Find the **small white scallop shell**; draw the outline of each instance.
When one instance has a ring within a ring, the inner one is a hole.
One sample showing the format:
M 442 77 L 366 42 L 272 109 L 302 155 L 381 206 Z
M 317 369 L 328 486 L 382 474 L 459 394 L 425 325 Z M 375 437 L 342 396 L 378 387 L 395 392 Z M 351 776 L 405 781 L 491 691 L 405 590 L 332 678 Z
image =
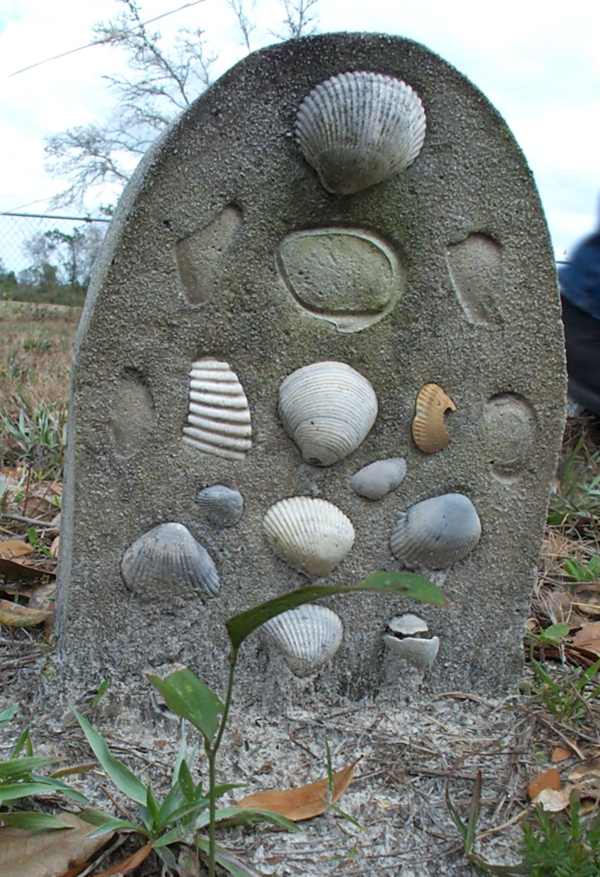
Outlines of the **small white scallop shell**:
M 406 613 L 402 615 L 393 617 L 387 624 L 388 629 L 394 633 L 404 636 L 409 636 L 421 633 L 427 633 L 429 629 L 426 621 L 411 613 Z
M 313 674 L 332 658 L 340 646 L 343 636 L 343 625 L 336 613 L 321 605 L 306 604 L 299 607 L 280 614 L 263 624 L 262 628 L 282 652 L 287 664 L 294 674 L 301 677 Z
M 329 466 L 345 458 L 360 446 L 370 431 L 377 417 L 378 405 L 375 391 L 368 380 L 345 362 L 325 361 L 308 365 L 297 370 L 284 379 L 279 389 L 279 414 L 286 432 L 299 447 L 306 462 L 314 465 Z
M 246 396 L 237 376 L 226 362 L 206 358 L 193 363 L 190 375 L 189 406 L 187 424 L 183 430 L 184 442 L 206 453 L 234 460 L 243 460 L 247 451 L 252 447 L 251 437 L 252 433 L 250 412 Z
M 131 590 L 137 593 L 143 593 L 156 587 L 167 588 L 182 586 L 190 586 L 210 595 L 216 595 L 220 589 L 220 581 L 214 562 L 204 547 L 198 543 L 184 525 L 174 522 L 169 522 L 155 527 L 141 536 L 126 550 L 121 563 L 121 573 L 124 581 Z
M 352 476 L 351 485 L 354 491 L 361 496 L 371 500 L 379 500 L 397 488 L 406 476 L 407 468 L 406 460 L 402 458 L 389 458 L 375 461 L 362 468 Z
M 331 193 L 349 194 L 364 190 L 405 170 L 418 156 L 425 138 L 426 120 L 422 101 L 410 86 L 398 78 L 367 71 L 355 71 L 336 75 L 316 86 L 301 103 L 296 120 L 296 138 L 306 160 L 317 172 L 324 188 Z
M 351 521 L 339 508 L 325 500 L 308 497 L 293 497 L 276 502 L 266 513 L 263 523 L 266 536 L 275 553 L 295 569 L 310 577 L 320 577 L 328 575 L 350 551 L 354 542 L 355 532 Z
M 244 505 L 243 497 L 239 491 L 222 484 L 216 484 L 204 488 L 198 492 L 195 501 L 208 521 L 215 526 L 222 528 L 235 526 L 242 517 Z
M 384 641 L 386 650 L 395 656 L 402 659 L 424 671 L 431 669 L 439 651 L 440 641 L 437 636 L 429 638 L 416 638 L 410 637 L 398 638 L 388 635 L 384 635 Z
M 400 514 L 392 531 L 391 540 L 391 548 L 394 555 L 407 567 L 418 566 L 436 569 L 442 569 L 467 556 L 478 543 L 481 533 L 481 525 L 478 513 L 470 499 L 462 494 L 450 493 L 421 501 L 410 507 L 407 512 Z

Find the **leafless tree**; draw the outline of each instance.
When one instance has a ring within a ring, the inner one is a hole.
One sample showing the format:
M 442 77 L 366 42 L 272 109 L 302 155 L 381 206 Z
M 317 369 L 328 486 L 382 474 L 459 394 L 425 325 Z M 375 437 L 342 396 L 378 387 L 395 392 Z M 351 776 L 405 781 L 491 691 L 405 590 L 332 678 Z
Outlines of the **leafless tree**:
M 98 42 L 120 47 L 127 53 L 129 75 L 106 77 L 118 100 L 115 108 L 107 122 L 74 127 L 48 137 L 45 147 L 48 171 L 54 176 L 69 179 L 69 186 L 53 200 L 54 206 L 83 205 L 85 194 L 99 186 L 109 184 L 124 185 L 140 157 L 155 139 L 211 83 L 211 69 L 218 56 L 207 46 L 203 31 L 181 29 L 173 47 L 167 49 L 159 31 L 150 31 L 142 19 L 138 0 L 119 0 L 123 10 L 114 20 L 99 24 L 93 29 Z M 283 31 L 277 35 L 281 40 L 315 32 L 318 0 L 281 0 L 283 15 Z M 255 0 L 228 0 L 247 52 L 253 48 Z

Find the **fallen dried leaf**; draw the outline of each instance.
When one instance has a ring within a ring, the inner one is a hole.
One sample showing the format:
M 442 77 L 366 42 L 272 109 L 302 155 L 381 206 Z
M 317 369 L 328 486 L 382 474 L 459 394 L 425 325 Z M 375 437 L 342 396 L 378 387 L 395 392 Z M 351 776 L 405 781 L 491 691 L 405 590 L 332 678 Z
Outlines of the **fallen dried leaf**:
M 570 801 L 570 797 L 573 790 L 573 786 L 566 784 L 562 790 L 557 790 L 550 788 L 546 788 L 541 791 L 533 799 L 533 803 L 540 805 L 544 811 L 551 812 L 559 812 L 566 809 L 569 805 Z
M 270 790 L 256 793 L 243 798 L 236 806 L 243 808 L 255 808 L 275 812 L 293 821 L 299 821 L 311 818 L 325 812 L 331 803 L 336 803 L 344 793 L 353 779 L 355 768 L 359 760 L 332 774 L 332 794 L 329 800 L 329 782 L 328 778 L 297 788 L 282 790 Z
M 0 557 L 0 573 L 17 578 L 25 576 L 56 575 L 56 561 L 52 560 L 48 561 L 47 559 L 37 563 L 29 562 L 26 563 L 22 561 Z
M 547 790 L 559 791 L 561 783 L 560 775 L 557 769 L 550 768 L 532 779 L 529 784 L 527 791 L 529 798 L 533 800 L 537 798 L 542 791 Z
M 106 844 L 111 838 L 113 834 L 106 834 L 100 837 L 90 838 L 92 827 L 73 814 L 60 813 L 61 820 L 73 826 L 71 830 L 44 832 L 33 832 L 20 829 L 0 828 L 0 874 L 4 877 L 61 877 L 70 869 L 78 865 L 84 865 L 95 852 Z
M 563 761 L 571 757 L 573 753 L 569 750 L 563 748 L 557 745 L 552 751 L 551 756 L 551 762 L 555 764 Z
M 600 656 L 600 622 L 592 622 L 582 626 L 572 639 L 573 645 L 579 648 Z
M 50 548 L 50 555 L 54 558 L 58 558 L 60 543 L 60 536 L 56 536 L 52 542 Z
M 34 549 L 31 545 L 21 540 L 13 539 L 10 539 L 0 542 L 0 558 L 11 560 L 18 557 L 32 554 Z
M 37 609 L 21 606 L 8 600 L 0 600 L 0 625 L 4 625 L 12 627 L 32 627 L 43 623 L 51 617 L 52 613 L 45 609 Z
M 95 877 L 113 877 L 116 875 L 126 874 L 138 867 L 149 855 L 154 847 L 151 842 L 139 849 L 122 861 L 117 863 L 109 868 L 98 873 Z
M 586 760 L 575 766 L 569 773 L 569 779 L 574 781 L 591 776 L 594 777 L 600 777 L 600 756 L 595 758 Z

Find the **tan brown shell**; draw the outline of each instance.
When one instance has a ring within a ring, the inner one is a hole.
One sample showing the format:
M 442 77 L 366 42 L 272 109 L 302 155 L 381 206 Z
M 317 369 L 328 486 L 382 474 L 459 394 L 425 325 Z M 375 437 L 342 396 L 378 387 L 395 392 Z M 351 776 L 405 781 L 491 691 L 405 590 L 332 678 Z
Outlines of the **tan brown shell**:
M 415 415 L 412 422 L 412 436 L 417 447 L 424 453 L 433 454 L 446 448 L 450 440 L 445 424 L 444 418 L 447 411 L 456 411 L 456 405 L 439 385 L 431 383 L 423 386 L 417 396 L 415 407 Z

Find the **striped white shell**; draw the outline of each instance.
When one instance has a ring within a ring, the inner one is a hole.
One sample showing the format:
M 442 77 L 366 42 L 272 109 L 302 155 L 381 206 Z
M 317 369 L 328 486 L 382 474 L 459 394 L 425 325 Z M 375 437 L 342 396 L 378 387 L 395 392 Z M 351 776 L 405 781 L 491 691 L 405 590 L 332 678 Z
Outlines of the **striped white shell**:
M 373 186 L 405 170 L 419 154 L 425 137 L 426 119 L 421 100 L 411 87 L 398 78 L 366 71 L 355 71 L 336 75 L 316 86 L 301 103 L 296 120 L 296 138 L 306 160 L 317 172 L 324 188 L 331 193 L 351 194 Z
M 453 563 L 466 557 L 478 543 L 481 533 L 481 523 L 476 509 L 470 499 L 462 494 L 450 493 L 421 501 L 410 507 L 407 512 L 400 514 L 392 531 L 391 540 L 391 548 L 393 553 L 406 567 L 417 566 L 439 569 L 446 568 Z
M 174 522 L 169 522 L 155 527 L 141 536 L 126 550 L 121 563 L 121 572 L 124 582 L 133 591 L 139 594 L 157 587 L 165 589 L 182 586 L 190 586 L 201 591 L 205 594 L 214 595 L 220 591 L 220 581 L 214 562 L 204 547 L 198 543 L 184 525 Z
M 189 404 L 187 422 L 183 430 L 184 442 L 206 453 L 234 460 L 243 460 L 247 451 L 252 447 L 251 436 L 252 432 L 250 412 L 246 396 L 237 376 L 231 369 L 228 363 L 207 358 L 194 362 L 190 374 Z
M 289 610 L 271 619 L 262 625 L 262 629 L 283 654 L 287 664 L 294 674 L 301 677 L 313 674 L 331 659 L 340 646 L 343 636 L 343 625 L 336 613 L 321 605 L 306 604 L 295 609 Z
M 293 497 L 276 502 L 266 513 L 263 524 L 267 539 L 275 553 L 292 567 L 310 577 L 320 577 L 328 575 L 350 551 L 354 542 L 355 532 L 352 523 L 342 511 L 333 504 L 325 500 L 308 497 Z
M 377 416 L 378 406 L 376 394 L 369 381 L 345 362 L 325 361 L 300 368 L 284 379 L 279 389 L 279 414 L 286 432 L 299 447 L 306 462 L 321 466 L 329 466 L 345 458 L 360 446 L 371 429 Z

